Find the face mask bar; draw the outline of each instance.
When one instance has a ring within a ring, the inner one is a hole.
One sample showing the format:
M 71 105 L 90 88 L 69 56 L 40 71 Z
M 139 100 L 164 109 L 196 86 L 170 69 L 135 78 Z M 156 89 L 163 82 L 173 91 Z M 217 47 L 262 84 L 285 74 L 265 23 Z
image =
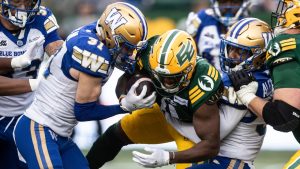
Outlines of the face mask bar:
M 224 39 L 222 39 L 221 42 L 220 52 L 220 56 L 221 70 L 224 72 L 229 73 L 229 72 L 243 69 L 247 71 L 254 71 L 261 68 L 263 66 L 258 64 L 254 64 L 254 60 L 258 57 L 259 57 L 265 52 L 258 46 L 249 47 L 237 44 Z M 229 56 L 230 48 L 234 48 L 239 50 L 239 58 L 230 58 Z
M 122 36 L 116 35 L 114 35 L 115 45 L 115 46 L 112 50 L 111 48 L 111 53 L 114 57 L 115 55 L 116 63 L 117 64 L 115 64 L 117 68 L 131 74 L 135 71 L 136 59 L 136 54 L 140 51 L 146 48 L 147 44 L 147 41 L 141 41 L 136 45 L 134 45 L 125 40 Z
M 212 1 L 213 7 L 212 7 L 216 16 L 216 20 L 217 19 L 223 24 L 226 26 L 229 26 L 233 24 L 240 19 L 244 15 L 248 13 L 247 9 L 250 4 L 250 1 L 243 2 L 241 5 L 237 6 L 225 6 L 223 5 L 221 6 L 218 1 Z M 221 12 L 223 10 L 230 11 L 226 13 L 225 12 L 224 17 Z M 231 11 L 233 11 L 238 11 L 235 13 Z
M 28 24 L 32 23 L 34 20 L 36 15 L 39 11 L 39 9 L 41 1 L 39 0 L 37 2 L 33 1 L 31 2 L 30 9 L 22 9 L 15 7 L 14 6 L 10 4 L 8 0 L 2 0 L 0 3 L 0 4 L 2 7 L 1 15 L 6 19 L 16 26 L 20 27 L 21 28 L 25 27 Z M 14 16 L 12 12 L 13 11 L 15 12 Z

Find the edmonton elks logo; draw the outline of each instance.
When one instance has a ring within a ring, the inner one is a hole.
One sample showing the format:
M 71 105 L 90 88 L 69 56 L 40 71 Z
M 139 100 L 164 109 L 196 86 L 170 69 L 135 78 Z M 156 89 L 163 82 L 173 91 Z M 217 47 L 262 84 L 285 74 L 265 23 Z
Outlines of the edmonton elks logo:
M 214 82 L 212 78 L 206 75 L 202 75 L 200 79 L 198 79 L 198 84 L 202 90 L 207 91 L 212 91 L 214 87 Z
M 195 51 L 194 50 L 192 45 L 188 40 L 188 42 L 183 44 L 180 50 L 176 55 L 178 62 L 180 65 L 181 67 L 185 62 L 187 60 L 189 60 L 190 61 L 192 57 L 193 56 Z

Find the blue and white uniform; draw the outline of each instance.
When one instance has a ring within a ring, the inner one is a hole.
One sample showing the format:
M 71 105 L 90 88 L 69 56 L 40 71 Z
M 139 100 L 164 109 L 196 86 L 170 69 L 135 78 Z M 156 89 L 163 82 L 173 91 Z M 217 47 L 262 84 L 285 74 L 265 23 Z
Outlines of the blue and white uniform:
M 201 23 L 199 27 L 195 36 L 195 40 L 197 45 L 198 53 L 201 56 L 205 58 L 219 70 L 220 70 L 219 59 L 218 57 L 220 52 L 220 46 L 222 31 L 221 33 L 222 26 L 223 28 L 222 23 L 218 20 L 216 18 L 212 9 L 203 9 L 205 10 L 201 10 L 197 13 L 199 20 L 200 18 Z
M 250 111 L 236 99 L 235 103 L 229 102 L 228 94 L 228 90 L 232 85 L 230 80 L 227 74 L 223 74 L 222 78 L 225 88 L 225 94 L 221 97 L 219 110 L 220 116 L 220 134 L 221 144 L 218 156 L 202 164 L 192 166 L 188 169 L 226 169 L 232 167 L 232 169 L 253 169 L 254 167 L 253 162 L 261 148 L 266 131 L 266 126 L 265 122 Z M 272 82 L 267 72 L 255 72 L 253 76 L 257 79 L 259 86 L 256 95 L 262 98 L 268 99 L 271 97 L 273 89 Z M 201 141 L 197 135 L 192 124 L 180 122 L 172 117 L 166 117 L 168 122 L 172 124 L 179 133 L 196 143 Z
M 27 49 L 30 42 L 35 40 L 40 37 L 44 37 L 45 41 L 43 45 L 42 45 L 33 52 L 33 56 L 34 55 L 42 59 L 44 55 L 44 48 L 49 44 L 60 39 L 57 32 L 58 27 L 55 17 L 49 9 L 45 7 L 40 7 L 40 12 L 36 16 L 34 20 L 31 24 L 28 24 L 22 29 L 18 35 L 14 35 L 10 32 L 0 23 L 0 58 L 12 58 L 17 57 L 23 54 Z M 10 165 L 16 165 L 18 162 L 14 162 L 17 158 L 17 153 L 12 134 L 14 126 L 19 116 L 24 113 L 25 109 L 30 105 L 33 100 L 34 92 L 10 96 L 0 96 L 0 150 L 0 158 L 1 156 L 0 162 L 1 168 L 8 168 L 13 169 L 17 166 L 2 166 L 7 163 L 1 163 L 2 159 L 5 162 L 10 161 Z M 31 65 L 25 68 L 21 69 L 14 70 L 11 72 L 1 75 L 8 77 L 18 79 L 23 79 L 36 78 L 39 67 L 42 60 L 37 59 L 32 61 Z
M 72 68 L 85 73 L 91 76 L 103 79 L 102 84 L 106 82 L 112 71 L 112 58 L 107 47 L 106 48 L 96 35 L 96 22 L 76 30 L 70 34 L 63 46 L 53 58 L 49 62 L 48 69 L 44 72 L 44 77 L 41 81 L 32 104 L 26 111 L 24 115 L 20 119 L 16 126 L 15 133 L 15 138 L 18 149 L 27 162 L 30 168 L 64 168 L 81 169 L 88 168 L 88 163 L 79 149 L 70 138 L 73 129 L 77 122 L 74 112 L 75 99 L 78 82 L 69 73 Z

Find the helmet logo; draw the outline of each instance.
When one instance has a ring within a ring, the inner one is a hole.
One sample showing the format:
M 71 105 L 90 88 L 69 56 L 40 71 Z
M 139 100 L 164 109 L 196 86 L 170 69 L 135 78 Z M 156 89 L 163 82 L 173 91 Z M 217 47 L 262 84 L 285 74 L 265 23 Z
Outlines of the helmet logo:
M 192 45 L 190 41 L 187 41 L 189 42 L 183 44 L 180 50 L 176 55 L 178 62 L 180 65 L 181 66 L 188 60 L 189 62 L 192 58 L 192 55 L 193 57 L 195 51 L 194 50 Z
M 202 75 L 201 78 L 202 79 L 201 82 L 198 78 L 198 84 L 202 90 L 203 89 L 205 91 L 212 91 L 214 87 L 214 83 L 211 77 L 210 77 L 206 75 Z
M 105 23 L 113 30 L 117 29 L 118 27 L 127 23 L 128 21 L 122 16 L 120 12 L 118 12 L 116 8 L 113 8 L 110 12 L 105 20 Z

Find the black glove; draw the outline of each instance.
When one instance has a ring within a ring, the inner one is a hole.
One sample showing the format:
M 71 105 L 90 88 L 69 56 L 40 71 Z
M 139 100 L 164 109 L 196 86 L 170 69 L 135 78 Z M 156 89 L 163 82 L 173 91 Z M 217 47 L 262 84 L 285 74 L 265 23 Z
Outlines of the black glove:
M 248 73 L 244 70 L 240 70 L 238 71 L 232 72 L 228 75 L 231 81 L 235 91 L 241 90 L 240 89 L 240 87 L 244 85 L 247 85 L 253 81 L 255 81 L 255 79 L 251 73 Z

